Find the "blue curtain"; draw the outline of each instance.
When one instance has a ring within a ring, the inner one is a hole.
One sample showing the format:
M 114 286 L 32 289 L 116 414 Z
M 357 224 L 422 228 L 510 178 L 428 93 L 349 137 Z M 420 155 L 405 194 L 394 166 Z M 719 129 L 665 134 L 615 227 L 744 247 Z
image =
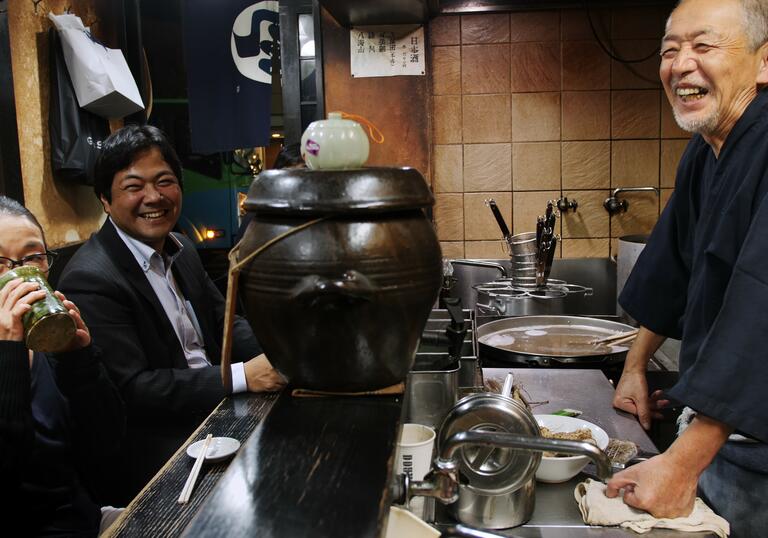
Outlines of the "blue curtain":
M 272 53 L 278 45 L 278 2 L 245 0 L 184 0 L 184 40 L 188 90 L 192 150 L 201 153 L 210 153 L 248 147 L 268 145 L 270 132 Z

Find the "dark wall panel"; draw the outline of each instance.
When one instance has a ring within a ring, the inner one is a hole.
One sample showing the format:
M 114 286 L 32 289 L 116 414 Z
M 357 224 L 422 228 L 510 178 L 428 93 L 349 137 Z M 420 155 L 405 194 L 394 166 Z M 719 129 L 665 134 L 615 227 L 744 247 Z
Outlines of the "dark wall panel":
M 0 131 L 0 193 L 23 202 L 23 189 L 19 149 L 16 112 L 11 61 L 10 43 L 8 19 L 8 0 L 0 0 L 0 123 L 3 127 Z
M 429 148 L 428 143 L 429 103 L 427 76 L 405 76 L 362 78 L 353 78 L 350 73 L 350 47 L 349 30 L 341 26 L 324 9 L 322 21 L 324 50 L 323 54 L 326 112 L 342 111 L 363 116 L 377 126 L 385 136 L 385 144 L 371 143 L 371 150 L 367 166 L 410 166 L 419 170 L 425 177 L 429 177 Z

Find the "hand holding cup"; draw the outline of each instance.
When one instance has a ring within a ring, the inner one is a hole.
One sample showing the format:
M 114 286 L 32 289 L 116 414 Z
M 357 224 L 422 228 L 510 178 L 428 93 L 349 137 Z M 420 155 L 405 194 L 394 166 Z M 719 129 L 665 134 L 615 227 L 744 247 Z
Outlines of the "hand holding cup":
M 25 333 L 23 319 L 24 315 L 31 310 L 32 304 L 44 298 L 46 293 L 36 282 L 24 282 L 21 278 L 15 278 L 6 283 L 0 290 L 0 341 L 23 341 Z
M 70 350 L 78 329 L 76 317 L 72 316 L 71 309 L 77 314 L 77 309 L 68 308 L 63 305 L 61 300 L 53 291 L 45 278 L 44 274 L 37 266 L 22 266 L 0 275 L 0 339 L 19 341 L 23 339 L 30 350 L 43 352 L 56 352 Z M 20 330 L 19 323 L 24 327 Z

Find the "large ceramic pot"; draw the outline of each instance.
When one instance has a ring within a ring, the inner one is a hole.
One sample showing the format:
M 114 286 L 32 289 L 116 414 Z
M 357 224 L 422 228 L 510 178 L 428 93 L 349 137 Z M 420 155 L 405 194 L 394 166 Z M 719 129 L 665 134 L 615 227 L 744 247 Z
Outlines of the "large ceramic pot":
M 442 275 L 440 247 L 432 226 L 422 210 L 434 201 L 422 176 L 415 169 L 368 168 L 342 171 L 270 170 L 262 173 L 252 184 L 244 207 L 255 215 L 242 240 L 239 260 L 282 233 L 322 216 L 327 219 L 281 239 L 258 255 L 242 270 L 240 287 L 244 296 L 248 317 L 263 348 L 273 365 L 297 387 L 335 391 L 360 391 L 377 389 L 403 381 L 410 369 L 421 333 L 440 288 Z

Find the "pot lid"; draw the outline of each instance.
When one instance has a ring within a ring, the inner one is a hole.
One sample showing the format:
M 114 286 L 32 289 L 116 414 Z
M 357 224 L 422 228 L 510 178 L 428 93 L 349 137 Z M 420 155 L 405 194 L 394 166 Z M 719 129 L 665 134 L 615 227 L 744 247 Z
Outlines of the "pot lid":
M 493 393 L 477 393 L 463 398 L 448 413 L 442 423 L 437 440 L 439 454 L 447 439 L 456 433 L 464 431 L 490 431 L 539 436 L 539 427 L 532 415 L 520 402 L 512 398 Z M 494 449 L 468 445 L 461 448 L 456 452 L 461 475 L 468 480 L 469 486 L 481 493 L 491 495 L 503 494 L 515 491 L 533 478 L 541 458 L 541 453 L 532 451 L 500 448 Z
M 333 213 L 376 213 L 423 208 L 433 205 L 434 199 L 425 180 L 418 170 L 411 168 L 370 167 L 347 170 L 329 170 L 285 169 L 264 171 L 252 182 L 244 206 L 247 210 L 262 213 L 317 215 Z

